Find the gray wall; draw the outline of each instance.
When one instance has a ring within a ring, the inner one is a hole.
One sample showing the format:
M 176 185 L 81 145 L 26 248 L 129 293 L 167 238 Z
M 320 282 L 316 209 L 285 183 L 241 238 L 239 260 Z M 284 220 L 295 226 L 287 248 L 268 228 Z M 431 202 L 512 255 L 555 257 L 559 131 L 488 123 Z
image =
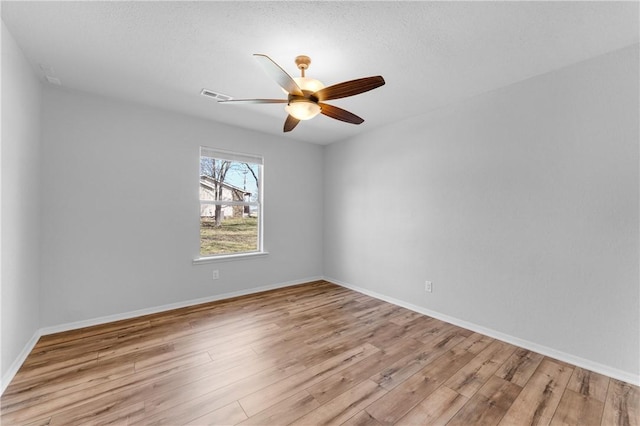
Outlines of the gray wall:
M 39 304 L 40 223 L 41 109 L 41 85 L 2 21 L 2 80 L 1 213 L 1 352 L 0 364 L 3 379 L 39 327 Z
M 47 88 L 44 93 L 43 132 L 44 161 L 42 284 L 41 298 L 42 326 L 52 326 L 265 286 L 320 277 L 322 273 L 322 147 L 265 135 L 176 114 L 76 92 Z M 247 260 L 195 265 L 191 262 L 199 253 L 199 145 L 264 156 L 264 246 L 270 255 Z M 212 269 L 219 269 L 220 280 L 212 281 Z
M 431 114 L 421 116 L 329 146 L 325 152 L 325 256 L 324 273 L 328 278 L 396 299 L 636 375 L 640 374 L 639 262 L 639 166 L 638 45 L 488 93 Z M 434 293 L 424 293 L 424 280 L 434 281 Z

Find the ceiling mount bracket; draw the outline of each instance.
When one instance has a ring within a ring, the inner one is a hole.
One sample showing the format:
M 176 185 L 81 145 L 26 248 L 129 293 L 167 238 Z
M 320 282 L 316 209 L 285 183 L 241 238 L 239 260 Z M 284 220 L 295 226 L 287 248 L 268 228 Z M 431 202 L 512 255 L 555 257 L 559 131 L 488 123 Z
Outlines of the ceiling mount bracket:
M 305 78 L 305 71 L 309 66 L 311 62 L 311 58 L 305 55 L 300 55 L 295 58 L 295 62 L 298 68 L 301 72 L 301 76 Z

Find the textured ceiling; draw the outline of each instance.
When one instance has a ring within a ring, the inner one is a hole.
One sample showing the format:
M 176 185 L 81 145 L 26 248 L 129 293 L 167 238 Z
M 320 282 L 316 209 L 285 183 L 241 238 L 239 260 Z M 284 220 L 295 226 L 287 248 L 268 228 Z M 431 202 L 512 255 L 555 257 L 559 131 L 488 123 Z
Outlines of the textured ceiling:
M 304 122 L 283 137 L 317 143 L 329 143 L 433 109 L 638 42 L 638 2 L 222 2 L 2 2 L 2 18 L 38 74 L 45 80 L 40 64 L 53 68 L 48 72 L 66 87 L 164 108 L 280 136 L 286 115 L 282 105 L 222 105 L 199 94 L 203 87 L 238 98 L 285 97 L 281 90 L 263 71 L 251 54 L 267 54 L 294 76 L 298 75 L 293 59 L 303 53 L 313 58 L 307 74 L 329 85 L 365 76 L 383 75 L 387 85 L 358 96 L 329 102 L 363 117 L 366 122 L 357 127 L 322 116 Z

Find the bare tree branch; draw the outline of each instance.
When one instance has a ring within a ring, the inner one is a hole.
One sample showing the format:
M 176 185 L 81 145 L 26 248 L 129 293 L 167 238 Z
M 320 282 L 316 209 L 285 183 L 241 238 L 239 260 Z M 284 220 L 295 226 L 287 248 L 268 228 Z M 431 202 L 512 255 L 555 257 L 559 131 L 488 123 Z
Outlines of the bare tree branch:
M 259 188 L 259 180 L 255 173 L 253 169 L 248 163 L 244 163 L 247 169 L 250 171 L 254 178 L 256 183 L 256 187 Z

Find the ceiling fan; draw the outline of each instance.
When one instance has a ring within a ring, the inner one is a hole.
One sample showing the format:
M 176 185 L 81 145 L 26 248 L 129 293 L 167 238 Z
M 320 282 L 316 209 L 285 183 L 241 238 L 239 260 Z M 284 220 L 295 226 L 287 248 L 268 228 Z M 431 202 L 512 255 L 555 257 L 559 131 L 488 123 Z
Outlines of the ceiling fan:
M 367 77 L 348 81 L 326 87 L 319 81 L 305 76 L 305 72 L 312 60 L 307 56 L 301 55 L 296 57 L 295 62 L 301 73 L 301 77 L 293 78 L 268 56 L 261 54 L 253 54 L 269 76 L 276 81 L 288 95 L 288 99 L 234 99 L 218 101 L 222 103 L 251 103 L 255 104 L 268 103 L 281 103 L 286 104 L 285 109 L 288 114 L 284 124 L 284 133 L 293 130 L 300 121 L 310 119 L 321 113 L 327 116 L 341 121 L 358 125 L 365 121 L 362 118 L 346 110 L 324 103 L 325 101 L 352 96 L 371 90 L 386 84 L 382 76 Z

